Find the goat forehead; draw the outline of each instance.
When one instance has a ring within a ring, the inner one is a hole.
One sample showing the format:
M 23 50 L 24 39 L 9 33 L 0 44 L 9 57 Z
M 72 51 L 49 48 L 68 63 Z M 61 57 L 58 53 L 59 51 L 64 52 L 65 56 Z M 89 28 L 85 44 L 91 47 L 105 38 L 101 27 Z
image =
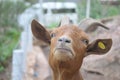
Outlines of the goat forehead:
M 80 27 L 78 27 L 74 25 L 66 25 L 62 26 L 58 28 L 53 32 L 55 32 L 62 35 L 67 35 L 65 34 L 70 35 L 80 36 L 82 38 L 83 37 L 84 38 L 88 38 L 87 34 L 82 30 L 78 28 Z

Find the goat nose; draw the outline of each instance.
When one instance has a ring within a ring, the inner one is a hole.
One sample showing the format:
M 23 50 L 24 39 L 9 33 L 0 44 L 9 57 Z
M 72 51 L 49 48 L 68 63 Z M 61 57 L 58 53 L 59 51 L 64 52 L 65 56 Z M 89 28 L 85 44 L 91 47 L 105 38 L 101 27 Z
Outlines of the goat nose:
M 67 38 L 63 37 L 62 37 L 58 39 L 58 42 L 65 43 L 71 43 L 71 40 Z

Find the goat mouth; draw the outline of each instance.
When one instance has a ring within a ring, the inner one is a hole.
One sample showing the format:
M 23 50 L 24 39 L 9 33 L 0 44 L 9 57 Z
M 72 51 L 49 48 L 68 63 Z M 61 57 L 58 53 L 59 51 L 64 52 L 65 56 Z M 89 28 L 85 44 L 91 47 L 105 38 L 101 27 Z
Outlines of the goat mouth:
M 70 49 L 66 48 L 57 48 L 56 47 L 55 52 L 58 51 L 62 53 L 71 53 L 73 56 L 73 53 Z

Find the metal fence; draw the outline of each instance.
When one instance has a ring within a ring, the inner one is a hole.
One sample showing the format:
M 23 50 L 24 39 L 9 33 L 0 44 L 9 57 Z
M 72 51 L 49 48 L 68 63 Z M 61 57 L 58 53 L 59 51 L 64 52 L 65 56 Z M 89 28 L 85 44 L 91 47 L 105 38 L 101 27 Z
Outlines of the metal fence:
M 22 21 L 24 23 L 20 24 L 23 28 L 23 32 L 21 34 L 19 44 L 20 48 L 16 49 L 13 50 L 12 67 L 12 80 L 23 80 L 26 68 L 26 62 L 25 64 L 26 60 L 27 50 L 30 49 L 31 49 L 32 45 L 32 40 L 31 25 L 31 21 L 34 19 L 38 18 L 38 14 L 33 13 L 35 14 L 28 13 L 24 15 L 27 15 L 27 17 L 23 16 L 21 16 L 21 21 L 19 23 Z M 42 11 L 40 7 L 39 17 L 40 16 L 42 16 L 42 12 L 41 14 Z M 42 0 L 39 0 L 39 3 L 42 4 Z M 18 20 L 20 17 L 19 15 L 19 17 Z M 34 12 L 33 10 L 32 12 Z

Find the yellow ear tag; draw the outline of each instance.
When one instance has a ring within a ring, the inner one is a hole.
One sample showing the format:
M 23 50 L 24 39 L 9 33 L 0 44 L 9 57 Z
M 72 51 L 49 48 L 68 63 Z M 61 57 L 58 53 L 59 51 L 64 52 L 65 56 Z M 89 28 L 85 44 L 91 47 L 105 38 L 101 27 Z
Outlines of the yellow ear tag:
M 98 42 L 98 46 L 102 49 L 105 49 L 106 48 L 103 42 Z

